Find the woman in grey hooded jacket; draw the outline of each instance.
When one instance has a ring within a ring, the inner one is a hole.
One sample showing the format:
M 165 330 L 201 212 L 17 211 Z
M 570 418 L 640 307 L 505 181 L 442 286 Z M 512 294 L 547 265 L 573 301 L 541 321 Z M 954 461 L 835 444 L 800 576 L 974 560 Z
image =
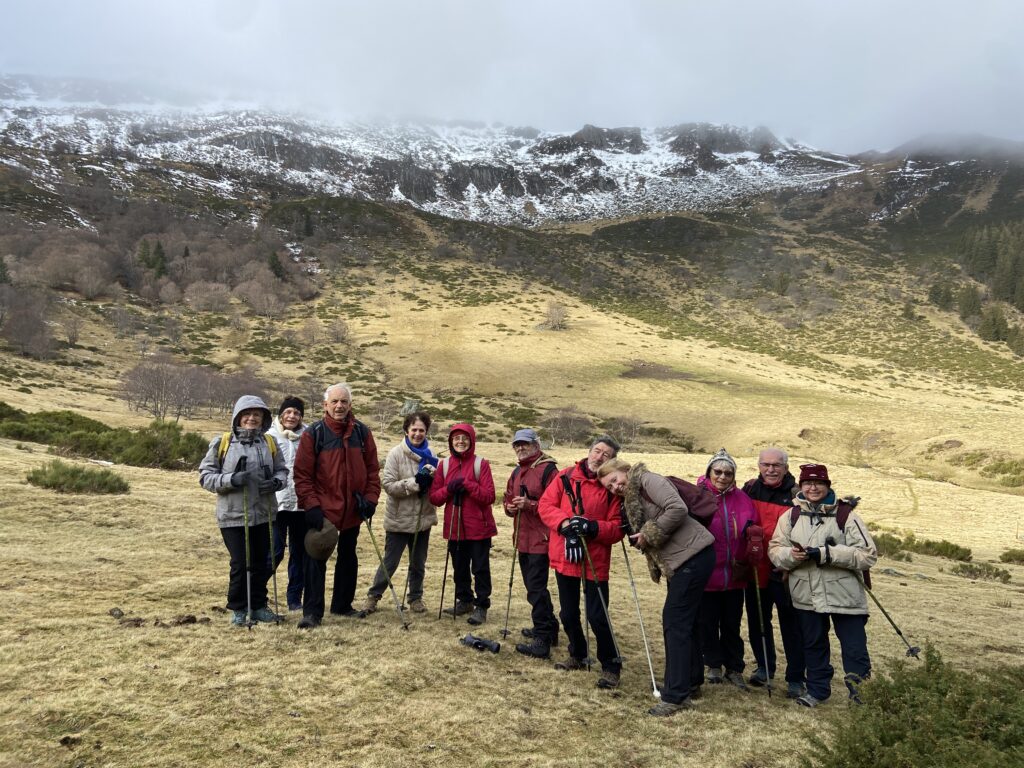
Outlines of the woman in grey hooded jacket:
M 260 397 L 243 395 L 236 403 L 233 410 L 231 431 L 213 439 L 199 468 L 200 482 L 203 488 L 217 494 L 216 518 L 230 556 L 230 568 L 227 607 L 232 611 L 232 624 L 240 626 L 256 621 L 275 622 L 278 618 L 267 606 L 267 582 L 270 577 L 270 525 L 277 508 L 275 492 L 283 488 L 288 478 L 288 469 L 274 439 L 266 434 L 272 423 L 271 412 Z

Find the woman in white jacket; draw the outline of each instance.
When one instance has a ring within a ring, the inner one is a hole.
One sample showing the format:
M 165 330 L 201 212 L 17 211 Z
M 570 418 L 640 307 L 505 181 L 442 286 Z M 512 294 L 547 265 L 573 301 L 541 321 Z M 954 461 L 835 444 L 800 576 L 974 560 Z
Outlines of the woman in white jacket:
M 298 442 L 306 427 L 304 421 L 304 402 L 300 397 L 286 396 L 279 407 L 279 415 L 274 420 L 269 432 L 276 440 L 288 471 L 287 484 L 277 493 L 278 511 L 274 523 L 274 536 L 273 567 L 275 571 L 283 559 L 286 547 L 288 551 L 288 582 L 286 594 L 287 605 L 290 611 L 302 611 L 303 577 L 306 554 L 304 544 L 306 529 L 304 511 L 299 507 L 294 485 L 293 469 Z
M 386 458 L 382 479 L 382 487 L 386 494 L 385 516 L 383 526 L 386 534 L 382 568 L 378 568 L 374 581 L 368 592 L 363 608 L 364 613 L 374 612 L 406 549 L 409 553 L 408 597 L 410 610 L 420 613 L 426 610 L 422 597 L 430 530 L 437 522 L 436 508 L 429 502 L 428 493 L 439 459 L 431 452 L 427 436 L 432 419 L 423 411 L 408 414 L 403 422 L 404 440 L 390 450 Z

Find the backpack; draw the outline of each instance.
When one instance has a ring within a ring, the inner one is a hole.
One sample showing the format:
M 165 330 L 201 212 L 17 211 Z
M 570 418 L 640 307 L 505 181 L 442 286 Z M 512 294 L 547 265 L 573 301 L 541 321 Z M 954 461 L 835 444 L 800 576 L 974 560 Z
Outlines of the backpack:
M 218 449 L 218 459 L 222 464 L 228 450 L 232 436 L 232 432 L 226 432 L 222 435 Z M 277 441 L 268 433 L 264 433 L 264 437 L 267 443 L 269 451 L 272 461 L 278 450 Z
M 860 501 L 859 497 L 851 496 L 840 500 L 838 504 L 835 517 L 837 524 L 841 531 L 845 531 L 846 525 L 849 519 L 850 514 Z M 801 514 L 801 507 L 795 506 L 791 509 L 790 516 L 791 530 L 796 524 Z M 863 579 L 865 586 L 870 590 L 871 584 L 870 570 L 862 572 Z
M 482 458 L 479 456 L 475 456 L 473 465 L 474 479 L 479 482 L 482 466 Z M 450 459 L 450 457 L 444 457 L 439 463 L 443 471 L 443 475 L 447 480 L 448 476 L 448 470 Z
M 316 460 L 323 449 L 329 444 L 340 443 L 342 439 L 332 431 L 320 419 L 308 428 L 313 437 L 314 458 Z M 369 431 L 361 421 L 354 419 L 354 427 L 349 439 L 348 447 L 357 447 L 365 454 Z M 329 432 L 330 438 L 326 437 Z
M 664 476 L 671 483 L 680 497 L 686 505 L 689 515 L 706 528 L 710 526 L 712 519 L 718 508 L 718 501 L 714 494 L 707 488 L 674 476 Z M 653 502 L 646 493 L 642 491 L 642 495 L 649 502 Z
M 549 483 L 552 475 L 559 470 L 554 462 L 549 461 L 545 465 L 541 480 L 541 489 L 544 490 Z M 514 487 L 516 479 L 520 473 L 521 467 L 517 465 L 514 469 L 511 478 L 511 483 Z

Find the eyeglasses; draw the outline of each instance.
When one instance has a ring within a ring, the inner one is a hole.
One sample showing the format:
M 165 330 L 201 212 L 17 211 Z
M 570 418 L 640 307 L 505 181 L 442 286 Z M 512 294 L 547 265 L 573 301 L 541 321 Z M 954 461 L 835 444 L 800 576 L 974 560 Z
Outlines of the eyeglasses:
M 734 476 L 734 471 L 730 470 L 720 469 L 712 469 L 711 471 L 713 475 L 717 476 L 730 477 Z
M 811 479 L 807 480 L 803 480 L 800 484 L 802 485 L 822 487 L 827 487 L 828 483 L 824 481 L 820 480 L 814 480 Z
M 786 465 L 782 463 L 775 463 L 759 462 L 758 466 L 765 469 L 783 469 Z

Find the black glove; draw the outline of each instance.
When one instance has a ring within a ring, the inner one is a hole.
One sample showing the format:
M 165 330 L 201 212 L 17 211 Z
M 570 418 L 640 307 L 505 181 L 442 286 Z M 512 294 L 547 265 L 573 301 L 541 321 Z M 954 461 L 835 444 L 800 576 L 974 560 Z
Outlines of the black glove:
M 236 471 L 231 476 L 230 482 L 232 486 L 238 488 L 248 484 L 255 479 L 256 473 L 252 470 L 246 470 L 242 471 Z
M 304 515 L 306 524 L 309 529 L 316 530 L 322 530 L 324 521 L 324 515 L 323 510 L 319 507 L 313 507 L 306 510 Z
M 450 480 L 447 485 L 448 494 L 451 496 L 455 496 L 463 491 L 465 484 L 463 477 L 459 476 Z
M 571 518 L 567 526 L 570 530 L 578 536 L 582 536 L 588 538 L 593 538 L 597 536 L 599 529 L 598 522 L 577 515 Z
M 377 502 L 371 502 L 362 494 L 358 492 L 354 492 L 354 496 L 356 504 L 356 510 L 363 521 L 369 521 L 373 516 L 376 510 Z
M 567 527 L 564 534 L 565 538 L 565 560 L 570 563 L 582 563 L 584 559 L 584 554 L 583 543 L 577 534 Z
M 258 489 L 260 494 L 266 494 L 280 490 L 283 486 L 281 482 L 278 478 L 271 477 L 266 479 L 260 480 L 258 484 Z
M 806 547 L 804 551 L 809 559 L 820 565 L 821 561 L 821 552 L 820 548 L 816 547 Z
M 420 470 L 414 477 L 414 479 L 419 488 L 419 494 L 422 495 L 428 491 L 431 486 L 433 479 L 433 475 L 425 470 Z

